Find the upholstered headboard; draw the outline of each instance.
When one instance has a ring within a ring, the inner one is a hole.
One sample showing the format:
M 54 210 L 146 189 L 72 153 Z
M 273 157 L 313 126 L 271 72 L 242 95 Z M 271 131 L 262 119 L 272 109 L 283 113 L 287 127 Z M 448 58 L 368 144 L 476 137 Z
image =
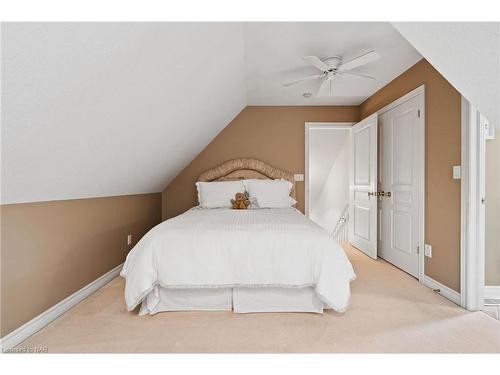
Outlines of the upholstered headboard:
M 215 167 L 204 172 L 199 176 L 198 181 L 208 182 L 211 181 L 227 181 L 243 179 L 284 179 L 290 181 L 293 186 L 290 194 L 292 198 L 296 199 L 295 184 L 294 177 L 292 173 L 276 168 L 260 160 L 248 158 L 239 158 L 227 161 Z

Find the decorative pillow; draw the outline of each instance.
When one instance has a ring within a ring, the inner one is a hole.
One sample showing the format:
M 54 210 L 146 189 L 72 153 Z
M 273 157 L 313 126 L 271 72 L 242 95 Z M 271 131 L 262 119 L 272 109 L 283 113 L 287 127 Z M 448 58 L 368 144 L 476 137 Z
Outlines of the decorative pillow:
M 236 193 L 245 193 L 245 189 L 241 180 L 236 181 L 208 182 L 197 182 L 196 185 L 198 192 L 198 196 L 199 206 L 203 208 L 231 208 L 231 201 L 235 196 Z
M 245 187 L 249 194 L 251 205 L 252 207 L 254 203 L 260 208 L 288 208 L 293 206 L 297 202 L 292 198 L 290 197 L 290 193 L 293 186 L 291 182 L 283 179 L 275 180 L 269 180 L 251 179 L 249 180 L 244 180 Z
M 250 195 L 248 199 L 250 203 L 247 209 L 258 209 L 260 208 L 257 201 L 256 197 L 250 197 Z

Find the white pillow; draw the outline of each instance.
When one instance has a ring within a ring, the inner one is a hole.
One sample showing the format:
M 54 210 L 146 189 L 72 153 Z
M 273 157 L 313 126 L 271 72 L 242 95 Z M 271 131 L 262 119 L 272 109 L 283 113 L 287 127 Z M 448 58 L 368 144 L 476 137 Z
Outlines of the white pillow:
M 199 206 L 203 208 L 232 208 L 231 199 L 234 199 L 236 192 L 244 193 L 245 189 L 241 180 L 236 181 L 210 182 L 197 182 L 196 185 L 198 192 L 198 196 Z
M 251 179 L 249 180 L 244 180 L 244 184 L 250 197 L 250 200 L 255 199 L 259 208 L 288 208 L 297 203 L 294 199 L 290 197 L 290 193 L 293 186 L 291 182 L 283 179 L 275 180 L 267 180 Z

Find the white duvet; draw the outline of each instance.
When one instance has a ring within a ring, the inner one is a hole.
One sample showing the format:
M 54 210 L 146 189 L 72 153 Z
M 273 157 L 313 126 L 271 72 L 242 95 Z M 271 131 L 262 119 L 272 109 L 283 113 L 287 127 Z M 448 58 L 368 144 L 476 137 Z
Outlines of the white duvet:
M 168 288 L 263 287 L 282 287 L 289 288 L 312 287 L 326 306 L 340 312 L 346 311 L 350 297 L 350 282 L 356 278 L 353 268 L 339 244 L 325 231 L 294 208 L 249 210 L 215 209 L 202 209 L 194 208 L 151 229 L 129 253 L 121 273 L 122 277 L 126 278 L 125 298 L 128 309 L 133 310 L 157 286 Z

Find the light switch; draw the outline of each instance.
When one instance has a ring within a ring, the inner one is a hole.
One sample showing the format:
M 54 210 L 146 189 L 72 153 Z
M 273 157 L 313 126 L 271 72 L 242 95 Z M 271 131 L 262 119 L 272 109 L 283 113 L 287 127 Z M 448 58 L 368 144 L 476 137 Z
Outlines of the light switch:
M 127 245 L 131 245 L 132 243 L 132 236 L 130 233 L 127 237 Z
M 294 174 L 294 181 L 298 182 L 303 181 L 304 181 L 304 174 Z
M 428 244 L 425 244 L 424 247 L 424 255 L 430 258 L 432 257 L 432 246 Z
M 461 179 L 461 166 L 459 165 L 455 166 L 453 166 L 453 179 Z
M 490 124 L 488 120 L 481 115 L 480 120 L 483 124 L 484 128 L 484 136 L 485 140 L 491 140 L 495 139 L 495 127 Z

